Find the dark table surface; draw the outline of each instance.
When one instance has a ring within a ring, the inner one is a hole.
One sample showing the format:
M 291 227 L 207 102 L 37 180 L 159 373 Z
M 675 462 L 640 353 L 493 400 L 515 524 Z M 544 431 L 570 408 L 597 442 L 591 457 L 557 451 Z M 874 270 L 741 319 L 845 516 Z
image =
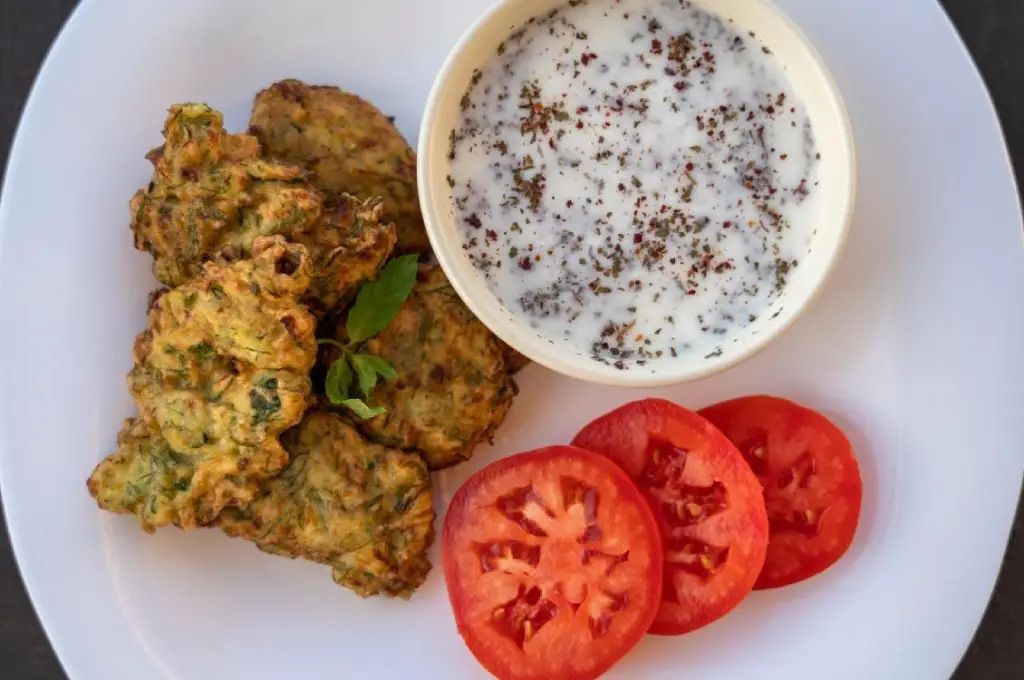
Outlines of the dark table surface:
M 1024 170 L 1024 43 L 1024 0 L 941 0 L 976 60 L 995 99 L 1018 175 Z M 4 166 L 19 114 L 37 70 L 49 46 L 76 2 L 72 0 L 0 0 L 0 167 Z M 1024 680 L 1024 511 L 1018 511 L 1015 527 L 997 588 L 978 632 L 954 678 L 958 680 Z M 25 592 L 4 531 L 0 547 L 0 676 L 20 680 L 60 680 L 65 677 L 39 624 Z

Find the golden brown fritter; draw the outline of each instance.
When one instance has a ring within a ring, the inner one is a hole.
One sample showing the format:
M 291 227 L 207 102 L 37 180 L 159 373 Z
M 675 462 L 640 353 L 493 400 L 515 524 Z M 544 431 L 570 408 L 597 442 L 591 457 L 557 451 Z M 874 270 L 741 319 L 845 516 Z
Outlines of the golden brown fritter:
M 116 513 L 137 515 L 145 531 L 152 532 L 157 527 L 173 523 L 186 526 L 197 526 L 208 509 L 194 507 L 188 495 L 194 470 L 191 460 L 174 453 L 162 438 L 153 434 L 150 426 L 140 419 L 127 419 L 118 437 L 118 450 L 99 463 L 87 481 L 88 491 L 97 501 L 100 508 Z
M 395 223 L 398 230 L 398 251 L 404 253 L 428 252 L 430 248 L 419 206 L 416 185 L 416 162 L 414 152 L 387 117 L 371 104 L 355 95 L 331 86 L 310 86 L 298 80 L 289 79 L 276 83 L 256 95 L 249 131 L 259 138 L 267 155 L 279 160 L 303 166 L 314 173 L 311 182 L 330 200 L 337 200 L 344 192 L 363 198 L 379 197 L 383 199 L 383 221 Z
M 310 400 L 309 372 L 316 358 L 315 319 L 298 301 L 310 284 L 310 265 L 307 250 L 278 236 L 255 240 L 252 259 L 233 263 L 211 262 L 204 265 L 201 275 L 155 299 L 148 315 L 148 329 L 135 339 L 135 366 L 128 377 L 129 388 L 137 404 L 140 417 L 166 440 L 171 449 L 194 460 L 195 472 L 191 492 L 196 499 L 208 495 L 218 499 L 214 507 L 251 480 L 259 480 L 280 470 L 288 460 L 277 435 L 298 423 Z
M 337 415 L 315 411 L 308 414 L 299 426 L 286 433 L 283 439 L 292 459 L 281 475 L 264 483 L 260 496 L 245 509 L 227 509 L 218 522 L 228 534 L 250 540 L 266 552 L 293 558 L 302 558 L 332 566 L 334 580 L 364 597 L 379 594 L 408 598 L 424 580 L 431 566 L 425 553 L 434 539 L 434 514 L 429 472 L 420 457 L 364 441 L 357 431 Z
M 392 223 L 382 223 L 380 199 L 369 199 L 365 201 L 343 194 L 333 208 L 326 211 L 310 233 L 299 235 L 295 240 L 309 248 L 312 262 L 312 281 L 309 294 L 303 300 L 317 316 L 321 316 L 350 301 L 362 283 L 374 279 L 394 249 L 396 241 L 396 229 Z
M 196 469 L 203 464 L 200 456 L 189 456 L 173 451 L 165 439 L 154 432 L 151 426 L 141 419 L 127 419 L 118 437 L 118 450 L 99 463 L 87 482 L 88 490 L 102 509 L 121 514 L 133 514 L 139 517 L 143 529 L 149 533 L 161 526 L 172 524 L 187 529 L 209 525 L 223 508 L 230 504 L 248 503 L 255 495 L 258 486 L 245 478 L 225 479 L 215 485 L 205 487 L 193 483 Z
M 505 362 L 509 372 L 515 374 L 531 363 L 530 359 L 508 345 L 504 345 Z
M 469 310 L 451 287 L 440 267 L 424 267 L 414 290 L 390 325 L 358 351 L 382 357 L 395 368 L 398 378 L 378 384 L 367 403 L 385 408 L 387 413 L 357 424 L 361 431 L 372 439 L 386 445 L 420 453 L 433 471 L 469 459 L 477 443 L 487 439 L 504 420 L 518 389 L 505 363 L 505 347 Z M 347 342 L 340 325 L 337 340 Z
M 318 192 L 305 182 L 307 173 L 302 168 L 262 159 L 259 141 L 251 135 L 226 133 L 222 115 L 204 104 L 191 103 L 172 106 L 164 128 L 165 144 L 147 154 L 155 168 L 150 184 L 135 195 L 131 202 L 132 222 L 136 248 L 150 253 L 154 258 L 154 274 L 165 285 L 176 286 L 199 273 L 202 263 L 224 248 L 235 250 L 242 256 L 249 256 L 255 237 L 278 234 L 292 238 L 311 229 L 322 212 L 322 199 Z

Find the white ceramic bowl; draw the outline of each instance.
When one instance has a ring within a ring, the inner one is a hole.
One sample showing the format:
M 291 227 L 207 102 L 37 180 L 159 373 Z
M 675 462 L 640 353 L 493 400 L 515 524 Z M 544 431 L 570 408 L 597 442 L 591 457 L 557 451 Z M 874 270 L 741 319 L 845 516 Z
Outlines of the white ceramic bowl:
M 767 0 L 696 0 L 696 4 L 752 32 L 773 52 L 807 111 L 823 158 L 819 167 L 819 213 L 810 249 L 770 309 L 731 340 L 715 355 L 685 354 L 675 358 L 661 358 L 625 371 L 594 360 L 585 352 L 538 334 L 521 316 L 501 303 L 464 253 L 454 213 L 452 191 L 446 179 L 451 164 L 447 157 L 449 136 L 459 120 L 460 102 L 475 69 L 480 68 L 493 56 L 498 45 L 526 21 L 565 4 L 565 0 L 500 0 L 469 28 L 446 59 L 429 96 L 421 126 L 418 150 L 418 179 L 421 205 L 434 252 L 454 287 L 473 312 L 501 339 L 534 361 L 563 374 L 588 381 L 626 386 L 649 386 L 679 383 L 705 377 L 741 362 L 764 348 L 794 321 L 822 288 L 838 257 L 852 217 L 856 186 L 856 166 L 852 130 L 840 93 L 816 50 L 793 22 Z

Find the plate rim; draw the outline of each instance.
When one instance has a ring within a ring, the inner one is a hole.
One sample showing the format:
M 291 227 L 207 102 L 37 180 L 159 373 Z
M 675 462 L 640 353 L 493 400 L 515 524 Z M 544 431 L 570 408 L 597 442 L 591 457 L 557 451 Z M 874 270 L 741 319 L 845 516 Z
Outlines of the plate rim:
M 53 633 L 55 629 L 52 614 L 42 604 L 38 594 L 44 587 L 25 570 L 21 556 L 25 550 L 23 537 L 12 518 L 17 512 L 11 513 L 14 506 L 10 500 L 9 486 L 5 483 L 3 469 L 10 454 L 7 449 L 6 437 L 7 427 L 5 419 L 4 391 L 0 388 L 0 507 L 3 517 L 3 526 L 10 544 L 17 575 L 31 605 L 32 610 L 61 669 L 70 678 L 75 677 L 66 661 L 68 657 L 64 643 Z M 94 0 L 79 0 L 62 24 L 47 49 L 44 57 L 34 76 L 18 117 L 10 144 L 4 169 L 3 180 L 0 184 L 0 267 L 5 250 L 7 214 L 9 202 L 6 198 L 12 183 L 13 171 L 20 159 L 24 124 L 30 117 L 36 105 L 37 94 L 40 84 L 49 72 L 57 52 L 65 42 L 69 30 L 77 30 L 86 7 L 95 6 Z

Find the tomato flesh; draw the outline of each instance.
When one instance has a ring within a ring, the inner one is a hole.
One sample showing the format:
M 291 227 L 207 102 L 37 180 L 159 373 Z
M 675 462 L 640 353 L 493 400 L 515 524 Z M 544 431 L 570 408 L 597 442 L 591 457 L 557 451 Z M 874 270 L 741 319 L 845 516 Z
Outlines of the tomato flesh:
M 802 581 L 827 569 L 847 551 L 853 540 L 859 519 L 862 496 L 862 483 L 858 465 L 850 442 L 835 425 L 819 413 L 784 399 L 767 396 L 754 396 L 736 399 L 711 406 L 699 412 L 735 443 L 762 484 L 769 521 L 770 535 L 766 562 L 754 589 L 776 588 Z
M 575 438 L 572 444 L 598 453 L 614 461 L 635 481 L 654 511 L 662 533 L 665 556 L 661 605 L 649 632 L 656 634 L 677 635 L 695 630 L 725 615 L 741 602 L 751 590 L 764 562 L 768 538 L 768 524 L 760 486 L 738 451 L 718 430 L 694 413 L 665 400 L 647 399 L 624 405 L 587 425 Z
M 634 646 L 649 628 L 660 602 L 662 568 L 660 535 L 654 517 L 639 491 L 619 468 L 601 456 L 572 447 L 556 446 L 512 456 L 495 462 L 472 476 L 457 492 L 446 515 L 443 532 L 443 559 L 446 582 L 457 626 L 471 652 L 488 671 L 502 680 L 586 680 L 600 676 Z

